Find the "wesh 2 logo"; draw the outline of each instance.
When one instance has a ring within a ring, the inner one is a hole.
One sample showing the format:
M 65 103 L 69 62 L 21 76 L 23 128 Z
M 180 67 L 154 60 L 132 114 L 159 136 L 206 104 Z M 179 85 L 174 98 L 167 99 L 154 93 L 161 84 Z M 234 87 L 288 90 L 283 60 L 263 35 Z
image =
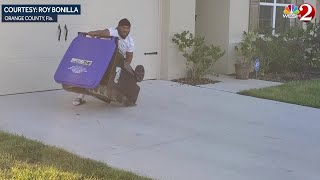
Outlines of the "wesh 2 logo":
M 291 4 L 285 7 L 285 9 L 283 12 L 283 17 L 286 18 L 297 18 L 301 21 L 305 22 L 309 22 L 314 19 L 315 15 L 316 15 L 316 11 L 314 7 L 310 4 L 306 3 L 299 6 L 297 6 L 293 4 Z

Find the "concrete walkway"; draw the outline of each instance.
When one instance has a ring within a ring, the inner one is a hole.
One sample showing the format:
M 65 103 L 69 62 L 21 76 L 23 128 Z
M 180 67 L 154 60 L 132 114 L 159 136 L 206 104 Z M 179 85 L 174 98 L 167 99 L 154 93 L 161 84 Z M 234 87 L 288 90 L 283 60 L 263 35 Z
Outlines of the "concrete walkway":
M 320 176 L 320 130 L 320 110 L 277 102 L 253 98 L 211 89 L 194 87 L 165 81 L 146 81 L 141 84 L 141 91 L 138 106 L 130 108 L 113 105 L 107 105 L 88 96 L 88 103 L 80 107 L 72 107 L 72 101 L 75 95 L 64 91 L 56 91 L 41 93 L 0 97 L 0 129 L 24 135 L 29 138 L 36 139 L 52 145 L 58 146 L 83 156 L 104 161 L 112 166 L 130 170 L 156 179 L 193 180 L 215 179 L 220 180 L 318 180 Z
M 220 81 L 219 83 L 204 85 L 200 85 L 199 87 L 209 88 L 215 90 L 224 91 L 226 92 L 237 93 L 243 90 L 244 90 L 269 87 L 276 86 L 283 84 L 283 83 L 267 81 L 265 81 L 254 79 L 243 80 L 235 79 L 234 77 L 230 76 L 223 75 L 219 75 L 219 77 L 212 76 L 208 78 L 215 80 Z

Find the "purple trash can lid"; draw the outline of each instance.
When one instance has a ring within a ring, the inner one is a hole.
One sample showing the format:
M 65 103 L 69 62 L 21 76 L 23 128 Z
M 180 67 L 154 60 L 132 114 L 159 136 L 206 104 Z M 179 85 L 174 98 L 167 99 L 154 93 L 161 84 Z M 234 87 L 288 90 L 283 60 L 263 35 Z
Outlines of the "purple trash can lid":
M 66 52 L 54 76 L 55 81 L 61 84 L 79 87 L 90 89 L 96 88 L 99 84 L 107 69 L 113 57 L 114 53 L 116 49 L 116 38 L 108 39 L 102 39 L 86 37 L 80 34 L 72 42 Z

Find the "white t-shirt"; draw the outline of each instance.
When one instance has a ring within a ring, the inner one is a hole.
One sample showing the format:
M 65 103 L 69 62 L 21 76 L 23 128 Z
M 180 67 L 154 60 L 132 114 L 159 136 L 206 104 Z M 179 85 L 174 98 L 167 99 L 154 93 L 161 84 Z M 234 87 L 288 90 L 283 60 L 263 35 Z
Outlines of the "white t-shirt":
M 126 57 L 126 52 L 133 52 L 134 50 L 134 42 L 131 36 L 128 35 L 126 38 L 127 39 L 122 39 L 119 34 L 117 29 L 115 28 L 109 28 L 110 36 L 117 37 L 119 38 L 118 44 L 120 53 L 124 56 L 125 59 Z

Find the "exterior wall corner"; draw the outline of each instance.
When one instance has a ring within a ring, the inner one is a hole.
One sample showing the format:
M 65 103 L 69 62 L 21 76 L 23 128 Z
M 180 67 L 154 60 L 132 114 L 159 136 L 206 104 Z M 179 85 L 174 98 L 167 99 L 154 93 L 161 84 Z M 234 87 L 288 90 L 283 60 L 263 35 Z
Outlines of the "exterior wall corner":
M 195 30 L 195 4 L 196 0 L 183 0 L 183 6 L 181 5 L 181 1 L 175 0 L 161 0 L 161 62 L 161 73 L 160 77 L 164 80 L 170 80 L 184 77 L 187 75 L 186 60 L 181 54 L 171 40 L 174 34 L 187 30 L 194 34 Z

